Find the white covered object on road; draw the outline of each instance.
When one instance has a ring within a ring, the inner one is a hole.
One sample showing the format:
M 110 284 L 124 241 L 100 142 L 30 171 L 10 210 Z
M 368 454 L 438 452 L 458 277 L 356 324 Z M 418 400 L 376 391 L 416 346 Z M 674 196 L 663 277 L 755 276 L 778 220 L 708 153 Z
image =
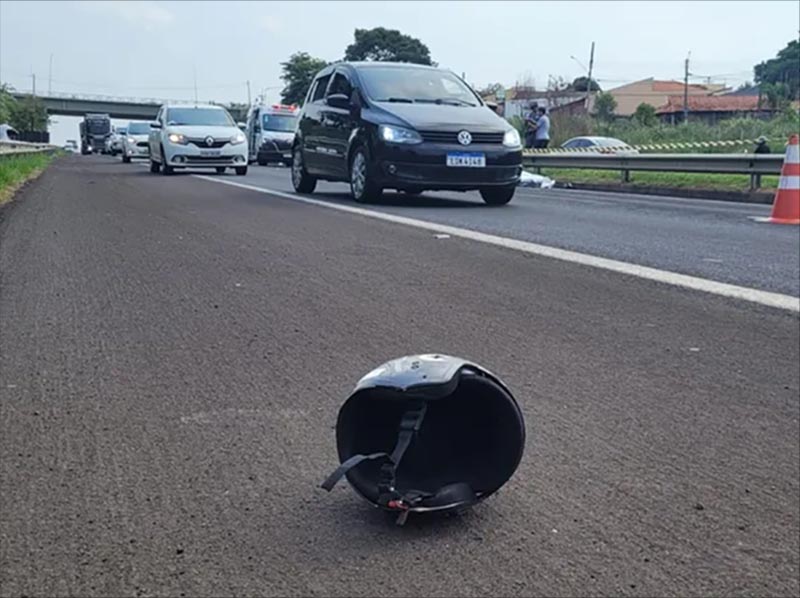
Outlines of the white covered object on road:
M 555 181 L 545 176 L 531 173 L 523 170 L 521 174 L 518 186 L 529 187 L 536 187 L 548 189 L 554 187 Z

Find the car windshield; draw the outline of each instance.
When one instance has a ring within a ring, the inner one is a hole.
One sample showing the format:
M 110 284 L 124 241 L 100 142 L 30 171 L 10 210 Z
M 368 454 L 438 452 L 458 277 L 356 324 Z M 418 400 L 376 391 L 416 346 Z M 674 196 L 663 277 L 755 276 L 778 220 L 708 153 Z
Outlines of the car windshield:
M 148 134 L 150 130 L 149 123 L 131 123 L 128 127 L 128 134 L 133 135 L 137 135 Z
M 268 131 L 291 132 L 295 130 L 297 122 L 297 115 L 277 114 L 264 114 L 262 117 L 262 125 L 263 129 Z
M 234 126 L 234 122 L 226 110 L 215 108 L 172 108 L 167 111 L 167 125 L 177 125 L 226 126 Z
M 406 102 L 472 106 L 478 105 L 479 101 L 472 91 L 452 73 L 443 70 L 419 68 L 377 67 L 371 66 L 360 70 L 360 75 L 364 83 L 366 93 L 375 102 Z
M 88 121 L 88 128 L 91 133 L 96 134 L 105 134 L 110 132 L 111 126 L 109 120 L 99 119 L 92 119 Z

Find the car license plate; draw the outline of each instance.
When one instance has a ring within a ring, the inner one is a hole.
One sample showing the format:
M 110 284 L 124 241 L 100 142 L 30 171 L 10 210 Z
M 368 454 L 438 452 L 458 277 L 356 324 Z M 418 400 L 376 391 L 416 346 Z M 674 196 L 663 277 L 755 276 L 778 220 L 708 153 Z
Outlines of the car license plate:
M 446 155 L 446 165 L 449 167 L 476 167 L 481 168 L 486 166 L 485 153 L 458 152 L 453 152 Z
M 201 156 L 210 156 L 212 157 L 221 155 L 221 152 L 218 150 L 201 150 L 200 153 Z

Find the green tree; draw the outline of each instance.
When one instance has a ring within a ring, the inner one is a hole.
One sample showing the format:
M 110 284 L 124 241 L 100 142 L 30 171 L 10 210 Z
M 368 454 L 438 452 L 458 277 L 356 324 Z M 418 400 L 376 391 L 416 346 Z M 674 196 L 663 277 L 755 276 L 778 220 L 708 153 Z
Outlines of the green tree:
M 354 33 L 354 42 L 347 47 L 345 53 L 345 61 L 381 61 L 404 62 L 428 65 L 435 65 L 430 58 L 430 52 L 427 46 L 419 40 L 404 34 L 399 31 L 379 27 L 371 29 L 356 29 Z
M 762 83 L 761 90 L 762 97 L 766 99 L 766 103 L 769 108 L 776 111 L 785 110 L 790 104 L 790 91 L 788 86 L 783 83 Z
M 640 125 L 650 127 L 657 124 L 658 120 L 655 107 L 650 104 L 642 102 L 637 107 L 633 115 L 633 120 Z
M 315 75 L 329 64 L 324 60 L 313 57 L 305 52 L 298 52 L 291 55 L 286 62 L 281 63 L 282 71 L 281 79 L 285 82 L 285 86 L 281 92 L 281 101 L 286 104 L 302 104 Z
M 33 131 L 37 132 L 46 131 L 49 120 L 46 109 L 42 101 L 38 98 L 32 96 L 28 96 L 22 101 L 15 102 L 11 109 L 10 120 L 10 124 L 16 129 L 21 132 L 29 132 Z
M 574 79 L 570 86 L 572 90 L 577 91 L 602 91 L 600 86 L 596 80 L 592 79 L 591 82 L 591 90 L 589 83 L 589 78 L 585 76 L 581 76 Z
M 787 88 L 789 98 L 800 98 L 800 42 L 793 40 L 772 59 L 762 62 L 754 67 L 755 80 L 759 85 L 770 84 L 784 84 Z
M 595 96 L 594 109 L 596 117 L 602 121 L 610 121 L 614 119 L 614 113 L 617 107 L 617 103 L 612 94 L 605 92 L 600 92 Z
M 9 123 L 11 119 L 14 108 L 16 104 L 16 101 L 10 92 L 10 87 L 3 83 L 0 87 L 0 124 Z

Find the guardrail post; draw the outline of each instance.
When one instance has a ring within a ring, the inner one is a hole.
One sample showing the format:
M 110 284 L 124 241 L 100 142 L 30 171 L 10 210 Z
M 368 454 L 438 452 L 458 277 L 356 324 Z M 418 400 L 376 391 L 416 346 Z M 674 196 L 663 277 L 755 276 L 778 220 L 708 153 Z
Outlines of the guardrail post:
M 621 171 L 621 182 L 626 183 L 630 182 L 630 171 L 626 169 Z

